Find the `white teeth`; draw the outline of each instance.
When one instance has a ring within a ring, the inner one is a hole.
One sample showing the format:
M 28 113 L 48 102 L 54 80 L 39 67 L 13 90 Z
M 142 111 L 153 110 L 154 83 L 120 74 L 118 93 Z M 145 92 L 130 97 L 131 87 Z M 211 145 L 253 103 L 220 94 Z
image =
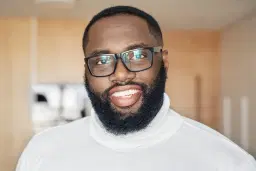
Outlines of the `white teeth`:
M 134 94 L 140 91 L 133 89 L 130 90 L 128 90 L 116 92 L 112 94 L 112 96 L 117 97 L 121 97 L 125 96 L 126 97 L 130 97 Z

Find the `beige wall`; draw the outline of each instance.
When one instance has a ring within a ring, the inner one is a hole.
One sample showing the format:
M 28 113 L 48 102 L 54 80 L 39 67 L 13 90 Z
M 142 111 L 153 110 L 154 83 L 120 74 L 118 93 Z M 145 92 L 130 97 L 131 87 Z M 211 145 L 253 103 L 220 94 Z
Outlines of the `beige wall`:
M 15 166 L 17 157 L 31 135 L 31 127 L 29 101 L 30 86 L 32 82 L 40 83 L 74 82 L 79 83 L 83 81 L 83 55 L 81 47 L 83 31 L 87 23 L 82 21 L 62 20 L 54 20 L 38 19 L 36 22 L 29 19 L 10 19 L 8 20 L 0 19 L 0 51 L 1 77 L 0 90 L 1 94 L 0 113 L 1 118 L 0 147 L 0 170 L 9 171 Z M 220 33 L 218 32 L 205 30 L 179 31 L 174 30 L 164 34 L 165 38 L 165 46 L 169 51 L 170 68 L 168 72 L 168 78 L 166 91 L 170 95 L 172 107 L 182 114 L 189 117 L 202 122 L 218 130 L 219 118 L 218 106 L 219 98 L 220 72 L 219 43 Z
M 220 74 L 220 65 L 219 50 L 220 34 L 218 31 L 198 30 L 184 31 L 178 30 L 180 31 L 174 31 L 164 34 L 165 42 L 165 46 L 169 51 L 170 68 L 168 72 L 168 78 L 166 91 L 170 95 L 172 107 L 182 114 L 191 118 L 197 120 L 210 126 L 215 129 L 219 129 L 219 110 Z
M 83 32 L 85 28 L 87 23 L 82 21 L 66 20 L 52 20 L 38 19 L 38 40 L 37 38 L 38 45 L 36 70 L 37 76 L 37 82 L 43 83 L 68 82 L 75 83 L 83 83 L 83 74 L 84 70 L 83 61 L 82 40 Z
M 221 61 L 222 65 L 221 68 L 222 96 L 231 98 L 231 111 L 231 131 L 231 139 L 237 143 L 243 145 L 240 143 L 242 139 L 241 132 L 241 115 L 240 100 L 242 96 L 247 96 L 249 100 L 249 127 L 249 152 L 253 153 L 256 157 L 256 135 L 254 131 L 256 130 L 256 124 L 255 126 L 256 116 L 255 114 L 256 110 L 256 89 L 255 91 L 256 83 L 256 28 L 256 13 L 254 16 L 245 20 L 239 22 L 225 29 L 222 34 L 221 55 Z
M 29 51 L 30 27 L 30 23 L 28 19 L 2 19 L 0 21 L 0 119 L 0 170 L 7 171 L 13 170 L 17 158 L 24 145 L 31 134 L 31 126 L 29 116 L 29 81 L 30 83 L 29 74 L 30 67 L 29 56 Z

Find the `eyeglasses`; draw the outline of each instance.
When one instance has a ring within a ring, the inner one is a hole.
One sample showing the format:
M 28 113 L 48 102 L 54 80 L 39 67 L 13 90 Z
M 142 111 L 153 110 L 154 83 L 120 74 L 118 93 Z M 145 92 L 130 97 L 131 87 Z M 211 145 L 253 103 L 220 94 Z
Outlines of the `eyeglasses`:
M 84 58 L 86 64 L 92 76 L 99 77 L 105 77 L 111 75 L 115 72 L 117 65 L 118 59 L 120 58 L 126 69 L 131 72 L 139 72 L 151 68 L 153 63 L 153 59 L 154 53 L 161 52 L 162 52 L 162 47 L 148 47 L 144 48 L 139 48 L 123 52 L 119 54 L 105 54 L 95 55 Z

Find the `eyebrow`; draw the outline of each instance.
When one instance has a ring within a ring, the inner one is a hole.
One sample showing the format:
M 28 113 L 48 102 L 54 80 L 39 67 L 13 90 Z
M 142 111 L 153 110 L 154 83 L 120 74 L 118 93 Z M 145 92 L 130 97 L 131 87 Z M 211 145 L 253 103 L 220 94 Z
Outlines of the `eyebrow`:
M 87 55 L 88 57 L 97 55 L 108 54 L 114 54 L 108 49 L 97 49 L 93 51 Z M 134 49 L 141 48 L 149 47 L 151 46 L 145 43 L 136 43 L 131 45 L 130 45 L 123 50 L 126 51 Z

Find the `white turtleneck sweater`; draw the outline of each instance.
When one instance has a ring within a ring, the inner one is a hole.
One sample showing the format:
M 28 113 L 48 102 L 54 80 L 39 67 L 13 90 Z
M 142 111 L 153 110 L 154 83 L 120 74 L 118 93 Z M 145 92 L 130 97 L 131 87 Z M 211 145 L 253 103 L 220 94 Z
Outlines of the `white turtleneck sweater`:
M 169 98 L 165 93 L 164 100 L 164 104 L 155 118 L 147 128 L 139 132 L 130 134 L 125 136 L 116 136 L 109 133 L 104 129 L 96 114 L 92 111 L 91 116 L 72 122 L 72 123 L 52 128 L 34 136 L 25 149 L 20 158 L 17 166 L 16 171 L 256 171 L 256 161 L 247 153 L 225 137 L 208 127 L 197 122 L 181 116 L 169 108 Z

